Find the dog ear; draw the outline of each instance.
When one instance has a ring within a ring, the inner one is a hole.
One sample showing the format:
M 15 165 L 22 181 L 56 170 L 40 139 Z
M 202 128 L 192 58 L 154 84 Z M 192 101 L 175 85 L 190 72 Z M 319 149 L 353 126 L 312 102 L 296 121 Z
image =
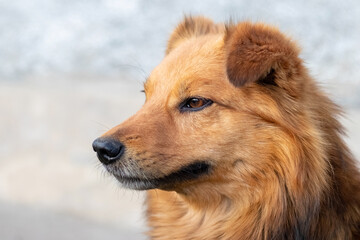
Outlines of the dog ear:
M 248 83 L 255 82 L 264 85 L 278 85 L 280 78 L 286 78 L 290 76 L 298 63 L 298 57 L 299 49 L 293 42 L 282 34 L 275 28 L 260 24 L 252 24 L 248 22 L 243 22 L 236 25 L 227 25 L 225 35 L 226 67 L 228 78 L 235 86 L 241 86 Z
M 218 25 L 211 20 L 207 18 L 200 16 L 195 17 L 189 16 L 185 16 L 184 20 L 177 26 L 171 35 L 167 46 L 166 54 L 167 54 L 177 47 L 181 42 L 190 38 L 208 34 L 215 34 L 224 31 L 224 26 Z

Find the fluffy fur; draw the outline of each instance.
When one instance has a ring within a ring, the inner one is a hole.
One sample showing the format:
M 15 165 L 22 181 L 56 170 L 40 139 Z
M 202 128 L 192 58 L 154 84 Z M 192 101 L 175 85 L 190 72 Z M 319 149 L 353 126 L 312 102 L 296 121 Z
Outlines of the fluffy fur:
M 238 24 L 214 24 L 211 20 L 201 17 L 187 17 L 171 35 L 164 60 L 154 70 L 145 84 L 146 101 L 141 110 L 129 119 L 104 135 L 121 141 L 127 147 L 124 156 L 115 164 L 106 167 L 127 187 L 137 189 L 149 189 L 147 200 L 147 215 L 151 239 L 322 239 L 360 239 L 360 177 L 355 161 L 342 139 L 343 129 L 337 119 L 340 112 L 339 107 L 326 97 L 309 75 L 299 56 L 299 49 L 293 41 L 279 32 L 276 28 L 258 23 L 242 22 Z M 180 111 L 181 103 L 194 96 L 212 100 L 212 104 L 198 111 Z

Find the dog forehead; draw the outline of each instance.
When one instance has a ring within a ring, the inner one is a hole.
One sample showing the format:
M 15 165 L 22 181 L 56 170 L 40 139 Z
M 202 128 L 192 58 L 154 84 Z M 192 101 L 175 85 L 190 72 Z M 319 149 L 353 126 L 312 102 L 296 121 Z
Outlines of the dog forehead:
M 222 78 L 225 74 L 225 60 L 223 47 L 224 47 L 223 35 L 211 35 L 189 39 L 168 54 L 163 60 L 153 71 L 145 84 L 145 88 L 148 94 L 150 95 L 156 92 L 160 94 L 167 94 L 175 89 L 179 91 L 184 90 L 194 84 L 201 84 L 202 79 L 208 81 L 208 80 Z

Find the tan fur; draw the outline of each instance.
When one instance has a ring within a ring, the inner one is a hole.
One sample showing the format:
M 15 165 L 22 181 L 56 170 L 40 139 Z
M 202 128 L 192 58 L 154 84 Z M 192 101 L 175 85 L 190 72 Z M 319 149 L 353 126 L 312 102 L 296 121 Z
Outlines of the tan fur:
M 165 59 L 154 70 L 145 85 L 146 101 L 141 110 L 132 117 L 104 135 L 120 140 L 126 147 L 125 155 L 116 167 L 124 168 L 136 177 L 145 179 L 162 178 L 196 161 L 205 161 L 211 165 L 209 173 L 187 181 L 175 181 L 157 189 L 148 191 L 147 203 L 148 207 L 147 213 L 150 239 L 360 239 L 360 176 L 352 156 L 341 138 L 343 129 L 336 118 L 340 111 L 322 92 L 311 78 L 298 55 L 299 50 L 295 43 L 274 28 L 263 24 L 244 22 L 237 25 L 216 25 L 210 20 L 201 18 L 186 18 L 175 30 L 170 38 Z M 179 112 L 179 104 L 189 97 L 202 97 L 213 100 L 213 105 L 196 112 Z

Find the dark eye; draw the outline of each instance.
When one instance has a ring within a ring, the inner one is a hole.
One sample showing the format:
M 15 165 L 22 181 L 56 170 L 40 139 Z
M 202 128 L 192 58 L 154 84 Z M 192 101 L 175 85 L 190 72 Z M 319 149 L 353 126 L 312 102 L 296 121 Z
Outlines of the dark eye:
M 184 101 L 180 106 L 180 110 L 183 111 L 198 111 L 203 109 L 208 106 L 209 106 L 213 103 L 211 100 L 203 98 L 197 97 L 193 97 L 195 98 L 190 98 Z

